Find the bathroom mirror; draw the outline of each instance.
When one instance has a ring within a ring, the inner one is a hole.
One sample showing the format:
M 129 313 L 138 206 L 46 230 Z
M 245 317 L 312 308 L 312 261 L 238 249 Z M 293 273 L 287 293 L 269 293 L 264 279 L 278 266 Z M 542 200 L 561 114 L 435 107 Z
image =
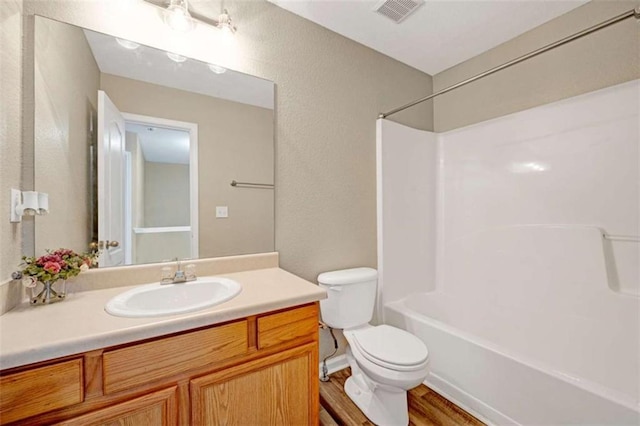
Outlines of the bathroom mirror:
M 35 190 L 49 194 L 50 213 L 35 220 L 35 254 L 62 247 L 86 252 L 92 246 L 101 248 L 100 266 L 117 266 L 182 258 L 213 257 L 274 251 L 274 86 L 273 82 L 142 45 L 46 18 L 36 16 L 34 26 L 34 174 Z

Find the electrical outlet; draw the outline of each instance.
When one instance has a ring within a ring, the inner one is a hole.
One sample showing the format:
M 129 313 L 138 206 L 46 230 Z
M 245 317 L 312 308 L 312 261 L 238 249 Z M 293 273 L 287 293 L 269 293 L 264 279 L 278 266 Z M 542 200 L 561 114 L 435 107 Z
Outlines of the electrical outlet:
M 226 206 L 216 206 L 216 218 L 227 218 L 228 216 L 228 207 Z

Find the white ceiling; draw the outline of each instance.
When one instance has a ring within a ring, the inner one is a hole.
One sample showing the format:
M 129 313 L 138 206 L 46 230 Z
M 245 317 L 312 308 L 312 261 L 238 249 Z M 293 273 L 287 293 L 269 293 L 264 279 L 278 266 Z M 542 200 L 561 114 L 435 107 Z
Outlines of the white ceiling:
M 105 34 L 84 30 L 85 35 L 101 72 L 174 88 L 270 109 L 274 109 L 274 86 L 273 82 L 253 76 L 230 70 L 220 74 L 216 74 L 209 69 L 206 63 L 188 58 L 183 62 L 177 63 L 170 59 L 165 51 L 141 45 L 133 50 L 128 50 L 121 46 L 114 37 Z
M 575 8 L 588 2 L 587 0 L 428 0 L 411 15 L 399 24 L 373 11 L 381 0 L 268 0 L 274 4 L 424 72 L 433 75 L 486 51 Z
M 189 164 L 190 146 L 190 137 L 188 132 L 181 130 L 164 128 L 151 125 L 145 125 L 126 122 L 126 130 L 129 132 L 137 133 L 138 138 L 145 161 L 149 162 L 179 164 Z

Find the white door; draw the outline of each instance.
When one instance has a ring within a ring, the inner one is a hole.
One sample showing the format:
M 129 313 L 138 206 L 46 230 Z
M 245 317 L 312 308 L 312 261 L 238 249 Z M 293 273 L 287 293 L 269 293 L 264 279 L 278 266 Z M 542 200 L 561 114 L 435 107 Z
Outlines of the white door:
M 98 230 L 99 246 L 101 250 L 99 261 L 99 266 L 115 266 L 124 264 L 124 225 L 124 187 L 125 177 L 124 162 L 125 140 L 125 124 L 121 113 L 109 98 L 104 91 L 98 91 Z

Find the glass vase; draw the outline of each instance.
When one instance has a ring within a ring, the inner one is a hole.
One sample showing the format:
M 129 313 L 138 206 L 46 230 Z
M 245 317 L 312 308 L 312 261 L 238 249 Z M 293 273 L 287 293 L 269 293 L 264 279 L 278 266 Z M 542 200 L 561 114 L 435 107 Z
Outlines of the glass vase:
M 53 281 L 37 282 L 35 287 L 31 288 L 31 292 L 30 305 L 42 305 L 49 304 L 61 301 L 66 297 L 66 280 L 59 280 L 57 281 Z

